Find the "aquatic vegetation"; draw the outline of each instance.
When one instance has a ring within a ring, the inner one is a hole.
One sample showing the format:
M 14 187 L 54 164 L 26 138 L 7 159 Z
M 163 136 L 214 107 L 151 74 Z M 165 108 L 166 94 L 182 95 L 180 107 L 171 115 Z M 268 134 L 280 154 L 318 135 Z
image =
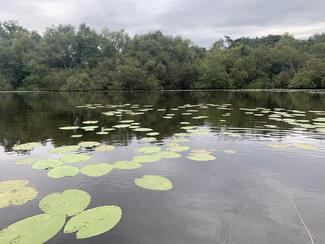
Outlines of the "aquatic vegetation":
M 97 147 L 96 147 L 95 151 L 100 152 L 109 152 L 115 150 L 115 146 L 107 145 L 101 145 Z
M 30 157 L 26 157 L 24 158 L 18 159 L 16 162 L 17 165 L 20 165 L 33 164 L 40 160 L 41 159 Z
M 56 154 L 63 154 L 69 152 L 77 151 L 80 147 L 79 145 L 71 145 L 69 146 L 64 146 L 55 148 L 48 150 L 49 153 Z
M 78 144 L 80 147 L 89 148 L 97 147 L 97 146 L 101 145 L 101 143 L 94 141 L 83 141 L 85 142 L 81 142 Z
M 130 124 L 118 124 L 113 126 L 115 128 L 127 128 L 131 126 Z
M 161 151 L 161 148 L 157 146 L 153 146 L 151 147 L 140 147 L 138 150 L 138 152 L 148 154 L 156 153 Z
M 141 141 L 146 142 L 152 142 L 158 140 L 154 137 L 145 137 L 141 139 Z
M 78 134 L 74 134 L 76 135 L 71 135 L 71 138 L 80 138 L 84 135 Z
M 99 131 L 101 132 L 96 132 L 97 135 L 105 135 L 110 134 L 108 132 L 104 131 Z
M 39 204 L 40 209 L 45 213 L 55 216 L 65 216 L 63 217 L 73 216 L 82 212 L 87 208 L 89 204 L 91 199 L 90 195 L 86 192 L 81 190 L 75 189 L 67 189 L 61 193 L 59 192 L 52 193 L 42 198 Z
M 97 121 L 84 121 L 81 123 L 86 124 L 96 124 L 99 122 Z
M 75 130 L 79 129 L 79 126 L 63 126 L 65 127 L 61 127 L 58 129 L 63 130 Z
M 161 176 L 155 175 L 145 175 L 141 178 L 136 178 L 134 181 L 135 184 L 139 187 L 150 190 L 154 190 L 165 191 L 169 190 L 173 188 L 172 182 L 167 178 Z
M 159 157 L 162 158 L 172 159 L 173 158 L 180 158 L 181 156 L 181 154 L 175 152 L 169 151 L 161 151 L 159 152 L 154 154 L 154 155 Z
M 14 151 L 30 151 L 34 149 L 39 146 L 40 146 L 40 143 L 36 142 L 32 142 L 23 144 L 15 145 L 13 148 Z
M 229 154 L 235 154 L 236 152 L 236 151 L 231 149 L 228 149 L 224 150 L 224 153 Z
M 0 208 L 2 208 L 11 205 L 22 205 L 34 199 L 37 195 L 38 194 L 35 188 L 30 187 L 26 186 L 29 182 L 26 180 L 9 180 L 7 181 L 1 181 L 0 184 Z M 0 239 L 1 241 L 1 236 Z
M 87 176 L 94 177 L 104 176 L 105 175 L 112 171 L 113 168 L 112 165 L 104 163 L 99 163 L 101 164 L 92 164 L 85 166 L 82 168 L 80 170 L 81 173 Z
M 305 150 L 308 151 L 317 151 L 319 148 L 316 146 L 312 144 L 304 143 L 293 143 L 293 146 L 299 149 Z
M 191 159 L 189 160 L 200 161 L 210 161 L 215 159 L 215 158 L 211 153 L 210 151 L 203 149 L 199 149 L 201 150 L 192 150 L 188 156 L 185 158 Z
M 150 128 L 144 128 L 140 127 L 140 128 L 133 129 L 133 131 L 140 132 L 148 132 L 154 130 Z
M 76 167 L 63 165 L 63 166 L 56 167 L 51 169 L 47 174 L 49 177 L 59 179 L 57 178 L 70 177 L 77 175 L 79 172 L 79 168 Z
M 128 124 L 130 123 L 133 123 L 135 121 L 133 120 L 122 120 L 118 122 Z
M 78 163 L 84 161 L 86 161 L 90 159 L 90 156 L 89 156 L 85 154 L 67 154 L 69 155 L 65 155 L 60 158 L 61 161 L 65 163 Z
M 290 145 L 289 144 L 281 143 L 271 143 L 273 144 L 268 144 L 269 147 L 273 149 L 278 149 L 283 150 L 287 149 Z
M 98 128 L 100 127 L 96 125 L 97 126 L 94 125 L 92 126 L 87 126 L 79 127 L 82 129 L 86 131 L 93 131 Z
M 41 169 L 46 170 L 52 168 L 58 167 L 62 165 L 63 163 L 62 161 L 55 159 L 42 159 L 44 160 L 40 160 L 34 163 L 32 166 L 33 169 Z
M 63 226 L 65 222 L 65 216 L 57 216 L 46 214 L 39 214 L 34 216 L 26 218 L 15 223 L 4 229 L 0 231 L 0 243 L 10 243 L 33 244 L 40 244 L 44 243 L 50 239 L 60 231 Z
M 156 136 L 160 134 L 159 132 L 150 132 L 145 135 L 147 136 Z
M 112 164 L 112 165 L 114 169 L 136 169 L 141 167 L 143 166 L 139 163 L 131 161 L 118 161 Z
M 67 223 L 64 229 L 64 233 L 71 233 L 76 232 L 76 239 L 83 239 L 99 235 L 108 231 L 115 227 L 119 222 L 122 216 L 122 211 L 120 207 L 115 205 L 105 205 L 107 206 L 102 206 L 90 209 L 87 210 L 71 218 Z
M 169 143 L 168 146 L 167 151 L 176 152 L 182 152 L 186 151 L 190 149 L 191 148 L 187 146 L 183 146 L 176 143 Z

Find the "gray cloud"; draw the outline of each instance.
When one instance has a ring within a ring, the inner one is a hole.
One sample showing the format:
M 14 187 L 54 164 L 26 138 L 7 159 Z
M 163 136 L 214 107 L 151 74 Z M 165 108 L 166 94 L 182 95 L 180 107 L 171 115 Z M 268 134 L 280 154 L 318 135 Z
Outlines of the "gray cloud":
M 314 33 L 325 32 L 325 0 L 319 0 L 229 0 L 225 1 L 215 0 L 163 0 L 157 1 L 141 0 L 38 0 L 0 0 L 0 20 L 15 19 L 28 28 L 44 31 L 46 26 L 70 23 L 74 25 L 84 22 L 97 29 L 107 28 L 111 30 L 126 29 L 130 34 L 141 33 L 159 29 L 165 33 L 175 35 L 179 34 L 188 38 L 200 45 L 209 46 L 216 40 L 228 34 L 233 37 L 248 36 L 259 36 L 271 33 L 281 34 L 285 32 L 291 33 L 298 37 L 305 37 Z

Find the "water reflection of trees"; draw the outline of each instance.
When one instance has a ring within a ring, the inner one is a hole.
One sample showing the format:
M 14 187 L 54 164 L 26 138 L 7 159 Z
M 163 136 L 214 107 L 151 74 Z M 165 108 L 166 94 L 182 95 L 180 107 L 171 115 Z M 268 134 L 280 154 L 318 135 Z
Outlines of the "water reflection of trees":
M 70 138 L 71 131 L 60 131 L 57 127 L 83 122 L 81 121 L 101 118 L 99 122 L 101 126 L 109 127 L 117 123 L 118 118 L 101 116 L 101 112 L 109 109 L 76 109 L 77 105 L 100 103 L 101 104 L 136 104 L 145 105 L 152 104 L 156 108 L 170 108 L 186 104 L 210 103 L 217 104 L 231 103 L 233 109 L 231 117 L 221 117 L 225 111 L 214 108 L 203 109 L 197 114 L 210 116 L 204 121 L 191 120 L 193 124 L 201 125 L 207 122 L 212 126 L 216 128 L 223 126 L 238 128 L 251 128 L 265 121 L 264 117 L 247 116 L 243 117 L 243 113 L 237 108 L 245 107 L 249 108 L 258 107 L 275 108 L 280 107 L 288 109 L 305 110 L 323 110 L 325 106 L 325 94 L 319 93 L 295 92 L 240 92 L 218 91 L 186 92 L 176 92 L 115 92 L 109 93 L 105 92 L 55 93 L 0 93 L 0 143 L 6 150 L 10 150 L 14 144 L 35 141 L 44 141 L 52 138 L 55 145 L 74 144 L 80 139 Z M 136 117 L 123 117 L 134 119 L 144 127 L 149 127 L 160 133 L 159 139 L 172 136 L 176 132 L 181 132 L 179 121 L 188 121 L 192 116 L 184 116 L 178 111 L 170 111 L 176 114 L 174 119 L 170 120 L 161 118 L 163 113 L 155 110 Z M 99 136 L 92 132 L 86 132 L 81 140 L 102 140 L 127 144 L 133 136 L 142 137 L 126 129 L 113 132 L 106 136 Z M 291 128 L 286 124 L 278 121 L 277 125 L 284 129 Z M 226 122 L 220 123 L 220 119 L 226 119 Z

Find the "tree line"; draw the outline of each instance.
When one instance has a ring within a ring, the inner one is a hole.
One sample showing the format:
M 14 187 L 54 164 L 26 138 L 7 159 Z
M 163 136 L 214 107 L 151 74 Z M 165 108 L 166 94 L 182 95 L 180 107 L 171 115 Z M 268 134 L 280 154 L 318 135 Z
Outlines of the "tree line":
M 0 22 L 0 90 L 124 90 L 177 89 L 238 89 L 251 88 L 255 89 L 289 88 L 300 89 L 325 88 L 325 34 L 318 34 L 306 39 L 296 39 L 289 34 L 277 35 L 270 35 L 258 38 L 244 38 L 233 39 L 228 36 L 215 42 L 210 49 L 197 46 L 192 42 L 179 36 L 170 36 L 158 31 L 131 37 L 124 31 L 113 31 L 103 30 L 99 32 L 82 23 L 78 28 L 69 25 L 49 26 L 42 35 L 35 31 L 30 31 L 13 21 Z

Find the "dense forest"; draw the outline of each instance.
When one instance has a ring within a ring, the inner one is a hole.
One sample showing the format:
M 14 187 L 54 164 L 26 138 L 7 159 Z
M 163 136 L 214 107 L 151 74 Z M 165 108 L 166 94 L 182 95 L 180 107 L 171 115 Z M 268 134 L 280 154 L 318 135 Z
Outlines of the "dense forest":
M 188 40 L 178 36 L 174 37 L 166 35 L 158 31 L 131 37 L 124 31 L 113 32 L 106 30 L 98 32 L 83 23 L 77 28 L 70 25 L 50 26 L 42 35 L 35 31 L 30 31 L 13 21 L 0 22 L 0 90 L 112 90 L 163 89 L 197 89 L 288 88 L 325 88 L 325 34 L 319 34 L 303 40 L 295 38 L 288 34 L 280 35 L 270 35 L 258 38 L 245 38 L 233 39 L 227 36 L 223 39 L 217 40 L 210 49 L 200 47 Z

